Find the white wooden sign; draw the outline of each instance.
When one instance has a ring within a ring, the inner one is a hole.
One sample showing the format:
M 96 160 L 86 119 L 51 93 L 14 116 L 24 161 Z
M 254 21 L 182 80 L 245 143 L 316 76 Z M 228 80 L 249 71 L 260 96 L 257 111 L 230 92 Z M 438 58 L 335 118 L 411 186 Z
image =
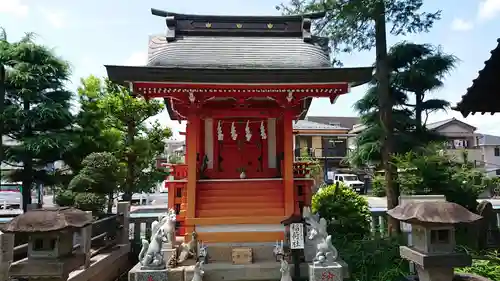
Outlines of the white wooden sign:
M 293 249 L 304 249 L 304 225 L 301 223 L 292 223 L 290 226 L 290 248 Z

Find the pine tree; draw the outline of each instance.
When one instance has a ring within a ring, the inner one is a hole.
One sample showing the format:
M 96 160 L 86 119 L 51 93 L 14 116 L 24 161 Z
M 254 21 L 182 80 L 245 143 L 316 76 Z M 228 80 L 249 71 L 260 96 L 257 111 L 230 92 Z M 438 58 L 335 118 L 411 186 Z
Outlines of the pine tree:
M 70 68 L 67 62 L 57 57 L 50 49 L 34 42 L 32 34 L 28 34 L 18 42 L 10 43 L 3 39 L 0 51 L 0 63 L 6 65 L 8 72 L 6 83 L 6 93 L 3 120 L 3 134 L 13 140 L 10 144 L 3 143 L 4 163 L 17 167 L 7 175 L 10 181 L 22 183 L 23 209 L 31 202 L 31 190 L 35 184 L 41 184 L 50 185 L 56 183 L 53 174 L 46 169 L 62 158 L 63 151 L 70 146 L 70 137 L 73 118 L 70 110 L 72 93 L 64 89 L 70 75 Z
M 395 146 L 394 153 L 400 154 L 425 148 L 429 142 L 441 140 L 440 136 L 425 129 L 425 121 L 422 121 L 422 114 L 448 109 L 449 105 L 447 101 L 439 99 L 425 99 L 426 95 L 432 91 L 442 86 L 444 77 L 450 70 L 454 68 L 457 60 L 454 56 L 442 53 L 440 49 L 427 44 L 418 44 L 406 42 L 401 42 L 391 48 L 388 55 L 390 71 L 392 113 L 394 120 L 394 140 Z M 383 133 L 379 116 L 379 104 L 376 84 L 373 83 L 363 98 L 356 102 L 355 107 L 362 117 L 362 122 L 365 128 L 356 139 L 357 147 L 350 156 L 351 163 L 360 166 L 366 165 L 366 163 L 380 164 L 382 160 L 380 153 L 381 147 L 380 139 Z M 415 100 L 414 104 L 410 104 L 410 100 Z

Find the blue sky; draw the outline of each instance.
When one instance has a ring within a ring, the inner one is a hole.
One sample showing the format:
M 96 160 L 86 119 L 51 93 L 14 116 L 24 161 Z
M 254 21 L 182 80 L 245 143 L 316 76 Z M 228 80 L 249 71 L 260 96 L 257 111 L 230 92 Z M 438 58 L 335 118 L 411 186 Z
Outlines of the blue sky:
M 159 1 L 89 0 L 85 1 L 39 0 L 0 0 L 0 25 L 6 29 L 10 40 L 15 41 L 26 32 L 36 32 L 39 42 L 51 47 L 63 58 L 69 61 L 73 68 L 73 78 L 69 88 L 76 89 L 80 78 L 91 74 L 105 76 L 104 64 L 133 65 L 144 65 L 147 58 L 147 41 L 150 34 L 164 33 L 164 19 L 150 15 L 150 7 L 181 13 L 253 15 L 279 15 L 274 7 L 281 0 L 208 0 Z M 438 9 L 444 10 L 442 20 L 436 23 L 430 33 L 425 34 L 411 35 L 405 38 L 389 38 L 389 45 L 404 40 L 420 43 L 429 43 L 442 46 L 443 50 L 458 57 L 460 62 L 455 70 L 448 76 L 442 89 L 431 94 L 432 97 L 445 99 L 455 104 L 466 91 L 490 55 L 490 51 L 497 46 L 498 31 L 500 27 L 500 0 L 427 0 L 424 9 L 430 11 Z M 330 105 L 328 99 L 316 99 L 310 108 L 309 115 L 345 116 L 356 116 L 351 106 L 363 95 L 364 87 L 358 87 L 338 99 L 334 105 Z M 500 135 L 500 116 L 478 115 L 464 119 L 457 113 L 450 111 L 435 114 L 429 117 L 429 121 L 435 121 L 447 118 L 455 117 L 477 127 L 480 132 Z M 366 52 L 338 56 L 346 66 L 370 66 L 374 60 L 374 52 Z M 172 127 L 176 131 L 181 130 L 184 126 L 169 121 L 167 113 L 163 113 L 156 118 Z

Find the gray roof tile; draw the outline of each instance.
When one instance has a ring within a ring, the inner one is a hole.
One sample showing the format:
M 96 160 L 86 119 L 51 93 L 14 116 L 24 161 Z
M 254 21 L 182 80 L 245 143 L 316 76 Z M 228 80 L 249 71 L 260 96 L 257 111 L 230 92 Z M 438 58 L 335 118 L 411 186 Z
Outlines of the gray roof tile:
M 487 145 L 500 145 L 500 137 L 498 136 L 491 135 L 485 134 L 480 134 L 478 140 L 479 140 L 479 144 L 480 146 Z
M 348 130 L 348 128 L 343 127 L 335 125 L 331 125 L 314 122 L 306 120 L 300 120 L 298 121 L 293 123 L 293 129 L 298 130 Z
M 354 125 L 359 123 L 361 118 L 357 117 L 353 117 L 335 116 L 308 116 L 307 115 L 306 120 L 319 123 L 333 125 L 338 125 L 345 128 L 352 129 Z
M 302 38 L 260 37 L 233 37 L 187 36 L 179 38 L 169 43 L 164 35 L 150 37 L 148 55 L 148 66 L 185 67 L 198 67 L 249 68 L 324 68 L 331 67 L 328 53 L 318 44 L 305 43 Z

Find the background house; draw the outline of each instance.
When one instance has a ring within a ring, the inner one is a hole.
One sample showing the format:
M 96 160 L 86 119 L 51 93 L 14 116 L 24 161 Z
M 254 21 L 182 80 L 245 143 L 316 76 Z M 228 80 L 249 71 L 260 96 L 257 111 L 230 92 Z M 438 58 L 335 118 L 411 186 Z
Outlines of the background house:
M 445 137 L 446 139 L 446 153 L 452 157 L 457 161 L 462 162 L 464 161 L 464 153 L 466 153 L 468 161 L 475 163 L 478 167 L 482 167 L 484 162 L 482 150 L 479 146 L 479 140 L 480 134 L 476 133 L 477 128 L 454 118 L 426 124 L 427 129 L 431 130 Z M 355 124 L 349 134 L 353 135 L 349 139 L 349 147 L 352 149 L 354 145 L 355 136 L 364 130 L 365 126 L 361 124 Z
M 175 157 L 179 159 L 182 162 L 184 162 L 185 149 L 186 145 L 184 140 L 172 140 L 170 139 L 165 142 L 164 157 L 166 159 L 170 159 L 171 157 Z
M 359 123 L 359 118 L 355 117 L 333 117 L 309 116 L 302 120 L 293 123 L 294 133 L 294 150 L 296 159 L 299 160 L 305 148 L 307 148 L 308 156 L 319 160 L 323 168 L 324 176 L 329 171 L 335 171 L 342 168 L 348 168 L 346 161 L 349 151 L 348 142 L 348 138 L 352 136 L 349 132 L 354 124 Z
M 474 163 L 478 166 L 482 166 L 483 160 L 482 150 L 478 146 L 479 142 L 478 141 L 480 134 L 476 133 L 477 128 L 454 118 L 449 119 L 427 124 L 426 127 L 445 137 L 447 140 L 447 148 L 446 152 L 460 162 L 464 161 L 464 151 L 467 155 L 468 161 Z
M 485 134 L 481 134 L 478 138 L 480 144 L 478 144 L 482 154 L 482 159 L 484 166 L 485 172 L 490 176 L 500 176 L 500 137 L 498 136 L 489 135 Z

